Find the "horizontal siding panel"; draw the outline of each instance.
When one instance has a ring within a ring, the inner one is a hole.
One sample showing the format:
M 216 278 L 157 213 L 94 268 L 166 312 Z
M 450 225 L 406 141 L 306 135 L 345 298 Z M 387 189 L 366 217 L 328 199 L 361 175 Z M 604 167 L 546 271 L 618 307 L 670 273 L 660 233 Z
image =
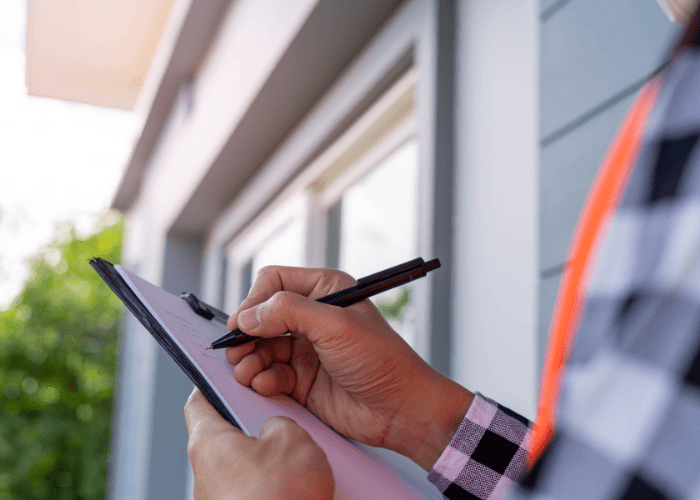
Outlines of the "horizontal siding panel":
M 563 6 L 573 0 L 540 0 L 540 13 L 542 14 L 546 13 L 549 9 L 558 4 Z
M 538 293 L 539 297 L 538 323 L 539 335 L 539 349 L 540 357 L 539 361 L 541 367 L 545 351 L 552 317 L 562 275 L 560 274 L 540 280 Z
M 618 127 L 634 99 L 634 95 L 622 100 L 608 110 L 542 150 L 540 154 L 540 269 L 545 270 L 561 264 L 565 261 L 569 246 L 579 214 L 593 179 Z
M 546 137 L 645 76 L 659 66 L 678 31 L 677 26 L 669 21 L 655 1 L 623 0 L 570 0 L 550 18 L 542 22 L 541 31 L 541 136 Z M 542 0 L 542 7 L 551 6 L 556 1 Z

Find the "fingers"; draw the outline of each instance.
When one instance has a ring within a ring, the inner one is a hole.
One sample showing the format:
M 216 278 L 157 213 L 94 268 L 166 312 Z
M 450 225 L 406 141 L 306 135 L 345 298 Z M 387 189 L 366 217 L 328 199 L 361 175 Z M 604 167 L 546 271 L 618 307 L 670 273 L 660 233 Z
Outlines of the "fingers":
M 249 342 L 249 343 L 234 347 L 229 347 L 225 349 L 225 357 L 229 364 L 234 365 L 238 365 L 241 361 L 246 356 L 255 350 L 257 346 L 257 342 L 261 343 L 264 341 L 258 341 L 256 342 Z
M 302 404 L 306 404 L 306 397 L 317 372 L 319 365 L 318 357 L 311 344 L 307 339 L 300 337 L 285 336 L 271 339 L 261 339 L 255 344 L 250 344 L 226 349 L 226 360 L 235 366 L 234 375 L 239 383 L 253 388 L 259 393 L 266 396 L 282 393 L 289 394 Z
M 274 363 L 269 369 L 262 372 L 252 379 L 250 385 L 255 391 L 264 396 L 270 396 L 276 394 L 291 394 L 296 385 L 296 374 L 293 369 L 289 364 L 281 363 Z
M 273 266 L 262 268 L 258 273 L 248 295 L 239 308 L 229 319 L 227 326 L 231 330 L 239 326 L 237 320 L 239 313 L 269 299 L 276 293 L 282 291 L 288 291 L 315 299 L 319 298 L 334 292 L 355 285 L 356 281 L 345 273 L 339 271 L 324 269 L 311 269 Z
M 262 339 L 256 342 L 233 348 L 227 348 L 225 355 L 228 362 L 236 367 L 233 373 L 237 373 L 244 378 L 252 378 L 254 375 L 267 368 L 274 362 L 289 362 L 292 356 L 293 344 L 292 346 L 293 339 L 288 336 L 270 339 Z
M 292 355 L 292 338 L 287 337 L 279 339 L 263 340 L 254 352 L 242 356 L 241 360 L 227 354 L 227 361 L 237 361 L 234 375 L 239 383 L 251 387 L 261 394 L 267 396 L 282 393 L 289 394 L 294 390 L 296 383 L 296 374 L 292 366 L 288 364 Z
M 194 478 L 194 498 L 230 498 L 232 494 L 239 498 L 281 498 L 284 491 L 293 492 L 292 497 L 284 494 L 284 498 L 308 498 L 329 500 L 333 498 L 334 486 L 333 473 L 324 451 L 316 444 L 308 433 L 291 419 L 283 417 L 274 417 L 265 422 L 258 438 L 248 436 L 228 425 L 226 429 L 211 429 L 223 421 L 196 388 L 188 400 L 185 411 L 190 438 L 188 444 L 188 451 Z

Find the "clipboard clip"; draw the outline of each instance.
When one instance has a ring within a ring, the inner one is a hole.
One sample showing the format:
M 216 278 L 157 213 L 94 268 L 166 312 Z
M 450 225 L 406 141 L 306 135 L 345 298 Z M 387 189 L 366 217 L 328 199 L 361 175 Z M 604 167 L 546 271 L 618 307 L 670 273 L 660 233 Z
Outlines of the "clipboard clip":
M 187 302 L 187 303 L 194 312 L 208 320 L 212 320 L 213 319 L 226 325 L 229 316 L 222 311 L 201 301 L 193 293 L 182 293 L 179 297 Z

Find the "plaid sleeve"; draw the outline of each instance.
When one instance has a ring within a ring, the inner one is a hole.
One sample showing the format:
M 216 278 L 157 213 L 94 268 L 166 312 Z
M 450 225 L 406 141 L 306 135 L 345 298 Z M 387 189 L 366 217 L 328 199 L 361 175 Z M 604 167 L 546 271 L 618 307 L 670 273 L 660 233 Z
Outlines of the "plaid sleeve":
M 499 498 L 526 474 L 526 455 L 529 451 L 532 424 L 527 419 L 487 398 L 477 392 L 473 401 L 461 425 L 447 448 L 430 471 L 428 478 L 448 499 L 477 499 L 482 500 Z

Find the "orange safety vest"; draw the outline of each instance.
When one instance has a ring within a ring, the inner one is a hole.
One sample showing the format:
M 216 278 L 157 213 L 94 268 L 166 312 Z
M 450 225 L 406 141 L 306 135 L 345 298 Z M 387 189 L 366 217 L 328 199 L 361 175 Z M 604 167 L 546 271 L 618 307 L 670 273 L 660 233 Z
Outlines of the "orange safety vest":
M 662 83 L 658 77 L 648 82 L 640 91 L 610 147 L 597 174 L 580 215 L 569 252 L 558 295 L 550 330 L 540 386 L 537 415 L 533 430 L 532 447 L 528 463 L 535 464 L 553 437 L 557 405 L 563 374 L 573 342 L 585 300 L 588 276 L 594 264 L 599 244 L 623 192 L 636 158 L 649 114 Z

